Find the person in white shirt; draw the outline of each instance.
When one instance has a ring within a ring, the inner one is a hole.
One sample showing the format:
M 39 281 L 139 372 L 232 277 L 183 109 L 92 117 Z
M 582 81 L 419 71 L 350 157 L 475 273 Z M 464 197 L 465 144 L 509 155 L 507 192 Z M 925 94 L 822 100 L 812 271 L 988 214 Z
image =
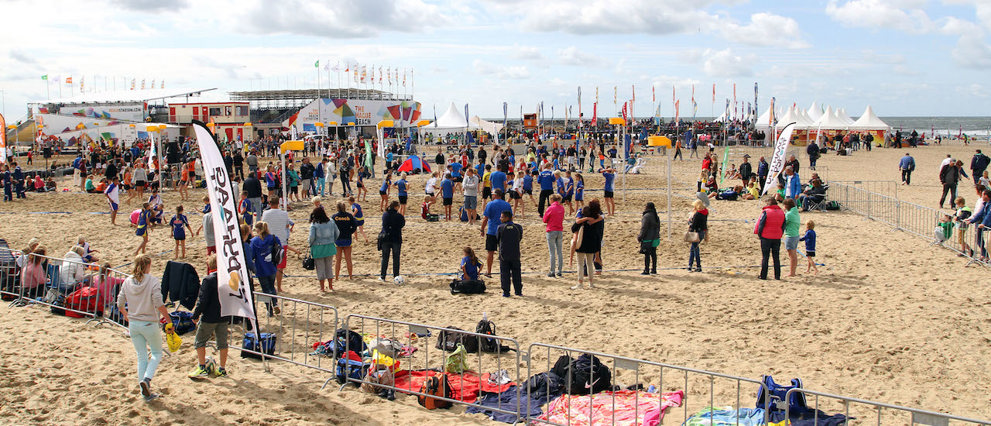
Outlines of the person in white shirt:
M 267 223 L 271 234 L 277 237 L 283 246 L 283 258 L 277 263 L 276 288 L 278 292 L 283 292 L 281 285 L 286 264 L 286 258 L 285 253 L 288 249 L 288 245 L 291 223 L 288 213 L 279 208 L 279 197 L 275 196 L 269 198 L 269 209 L 263 212 L 261 220 Z
M 146 401 L 156 397 L 151 391 L 151 381 L 163 356 L 160 324 L 167 324 L 171 318 L 163 302 L 160 279 L 150 275 L 151 259 L 148 255 L 143 254 L 135 257 L 133 275 L 122 283 L 116 302 L 118 309 L 122 313 L 124 321 L 128 322 L 128 328 L 137 358 L 137 368 L 140 391 Z
M 468 217 L 469 225 L 473 225 L 476 219 L 477 199 L 479 183 L 480 179 L 474 168 L 467 168 L 465 172 L 465 176 L 462 183 L 464 198 L 464 208 Z
M 438 172 L 433 172 L 431 176 L 428 180 L 425 187 L 425 193 L 429 198 L 428 202 L 432 204 L 436 202 L 436 186 L 438 179 Z

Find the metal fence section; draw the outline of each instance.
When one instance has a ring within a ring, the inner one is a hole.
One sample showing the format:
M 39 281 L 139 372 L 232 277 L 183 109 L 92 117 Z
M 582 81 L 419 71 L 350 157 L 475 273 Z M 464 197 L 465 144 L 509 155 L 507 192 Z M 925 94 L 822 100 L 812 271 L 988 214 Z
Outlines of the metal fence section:
M 706 408 L 724 405 L 726 401 L 734 401 L 734 409 L 754 407 L 758 392 L 762 389 L 768 394 L 766 385 L 759 380 L 734 376 L 702 370 L 621 356 L 542 343 L 530 344 L 525 358 L 528 376 L 550 370 L 562 356 L 577 358 L 583 355 L 594 356 L 611 371 L 612 388 L 621 383 L 647 389 L 648 384 L 655 385 L 659 409 L 664 406 L 664 392 L 683 391 L 680 410 L 671 409 L 667 414 L 662 413 L 664 422 L 670 420 L 676 410 L 681 412 L 680 423 L 684 423 L 695 413 Z M 598 419 L 592 418 L 591 403 L 589 413 L 573 413 L 569 404 L 565 423 L 559 423 L 528 417 L 527 423 L 566 425 L 580 417 L 589 424 L 616 424 L 615 410 L 610 418 Z M 764 422 L 768 420 L 768 410 L 773 402 L 769 397 L 764 404 Z M 590 368 L 588 383 L 595 383 L 594 371 Z M 635 413 L 638 425 L 642 414 L 637 409 Z M 569 376 L 573 365 L 573 360 L 568 360 Z M 615 394 L 610 401 L 615 409 Z M 566 384 L 572 377 L 563 377 Z M 639 407 L 639 394 L 635 406 Z
M 442 327 L 353 314 L 346 317 L 343 328 L 369 337 L 392 340 L 412 349 L 403 351 L 395 358 L 401 370 L 426 372 L 431 375 L 447 373 L 453 387 L 464 389 L 465 374 L 476 373 L 481 385 L 483 371 L 498 374 L 503 372 L 510 382 L 517 384 L 515 404 L 498 401 L 495 406 L 482 406 L 476 400 L 471 401 L 462 394 L 453 395 L 449 398 L 431 397 L 452 403 L 520 417 L 519 392 L 525 378 L 521 376 L 521 364 L 520 345 L 515 338 L 479 333 L 448 327 Z M 461 372 L 451 370 L 447 364 L 452 351 L 435 347 L 435 343 L 445 335 L 461 336 L 461 342 L 474 341 L 479 348 L 485 338 L 494 343 L 495 351 L 470 353 L 465 358 L 464 366 L 468 368 Z M 413 385 L 412 375 L 405 386 L 373 383 L 364 378 L 358 379 L 348 376 L 342 389 L 349 383 L 356 385 L 367 385 L 412 395 L 424 396 L 419 387 Z M 345 352 L 354 351 L 349 340 L 345 346 Z
M 805 389 L 798 388 L 789 390 L 786 394 L 785 401 L 791 401 L 792 397 L 800 394 L 805 396 L 808 407 L 816 412 L 822 410 L 827 413 L 832 412 L 837 412 L 844 415 L 847 420 L 844 424 L 850 424 L 856 421 L 865 424 L 900 424 L 938 426 L 948 426 L 951 422 L 958 424 L 991 425 L 991 420 L 982 420 L 958 416 L 926 410 L 912 408 L 832 394 Z M 821 423 L 826 424 L 819 416 L 815 416 L 806 423 L 817 426 Z M 790 405 L 785 404 L 785 418 L 791 418 Z M 821 399 L 827 400 L 824 404 Z
M 334 373 L 334 361 L 337 351 L 330 356 L 314 352 L 315 345 L 332 339 L 339 323 L 339 315 L 336 307 L 287 297 L 254 292 L 256 317 L 259 330 L 253 330 L 250 321 L 245 319 L 232 320 L 232 326 L 242 329 L 241 338 L 237 341 L 231 332 L 229 347 L 245 354 L 251 354 L 265 362 L 272 360 L 282 361 L 332 374 Z M 260 345 L 260 333 L 269 333 L 276 339 L 271 351 L 267 351 L 264 345 Z M 259 347 L 246 347 L 243 335 L 250 331 L 259 342 Z M 269 315 L 267 306 L 272 303 L 273 313 Z M 279 314 L 273 312 L 277 306 Z
M 969 224 L 954 220 L 955 211 L 949 209 L 945 210 L 936 209 L 909 202 L 901 201 L 894 197 L 873 192 L 857 186 L 839 182 L 830 182 L 829 199 L 839 201 L 843 209 L 864 216 L 865 218 L 890 225 L 893 229 L 906 232 L 926 240 L 932 245 L 938 245 L 969 258 L 971 263 L 977 263 L 987 266 L 988 262 L 980 260 L 986 256 L 986 251 L 981 247 L 986 247 L 987 231 L 980 231 L 976 224 Z M 940 223 L 947 221 L 953 224 L 946 229 L 940 228 Z

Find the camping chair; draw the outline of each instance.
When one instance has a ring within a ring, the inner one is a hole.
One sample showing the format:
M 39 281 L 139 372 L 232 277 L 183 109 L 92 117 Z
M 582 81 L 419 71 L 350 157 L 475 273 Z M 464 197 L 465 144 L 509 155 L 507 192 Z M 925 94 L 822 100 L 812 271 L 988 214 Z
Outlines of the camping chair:
M 642 157 L 638 158 L 635 164 L 629 169 L 628 173 L 636 174 L 640 174 L 641 173 L 641 169 L 644 167 L 647 160 L 646 158 Z
M 824 192 L 820 195 L 806 196 L 802 198 L 801 207 L 803 211 L 825 211 L 829 201 L 828 192 L 829 186 L 824 184 L 823 188 Z

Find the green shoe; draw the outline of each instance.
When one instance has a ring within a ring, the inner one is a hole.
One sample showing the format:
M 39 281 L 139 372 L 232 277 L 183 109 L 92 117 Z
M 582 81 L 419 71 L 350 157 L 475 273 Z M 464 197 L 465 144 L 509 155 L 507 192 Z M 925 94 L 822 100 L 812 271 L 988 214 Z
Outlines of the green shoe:
M 227 377 L 228 375 L 227 370 L 224 368 L 218 368 L 213 372 L 214 377 Z
M 210 372 L 202 366 L 198 366 L 187 376 L 191 379 L 201 379 L 206 378 L 210 376 Z

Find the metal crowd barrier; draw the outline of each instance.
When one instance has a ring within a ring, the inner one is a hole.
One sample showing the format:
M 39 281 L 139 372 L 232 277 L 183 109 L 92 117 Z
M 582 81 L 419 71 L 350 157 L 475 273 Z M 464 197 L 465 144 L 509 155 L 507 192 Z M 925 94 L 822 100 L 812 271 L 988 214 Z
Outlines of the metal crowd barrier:
M 495 372 L 506 371 L 510 381 L 516 384 L 516 404 L 503 404 L 500 400 L 495 407 L 483 406 L 475 402 L 454 398 L 431 397 L 441 400 L 461 405 L 480 408 L 484 410 L 519 416 L 521 407 L 519 401 L 520 388 L 527 377 L 520 376 L 521 368 L 520 345 L 516 339 L 502 336 L 482 334 L 469 331 L 382 318 L 352 314 L 347 316 L 343 328 L 362 334 L 370 334 L 375 337 L 391 339 L 418 349 L 413 353 L 397 354 L 396 361 L 400 362 L 400 369 L 409 371 L 428 370 L 438 373 L 445 372 L 449 351 L 433 347 L 441 333 L 460 333 L 467 339 L 475 339 L 479 344 L 483 338 L 495 340 L 497 351 L 489 353 L 479 351 L 473 354 L 468 354 L 465 364 L 469 369 L 474 368 L 480 379 L 483 372 Z M 369 382 L 363 376 L 361 381 L 347 376 L 347 383 L 359 385 L 368 384 L 380 388 L 417 396 L 426 395 L 412 385 L 412 379 L 406 387 L 391 386 Z M 452 384 L 464 385 L 464 377 L 462 373 L 459 384 L 458 379 L 452 380 Z M 345 352 L 354 350 L 349 343 L 345 345 Z
M 539 372 L 549 371 L 560 356 L 565 355 L 575 358 L 585 354 L 597 357 L 601 363 L 610 369 L 612 382 L 614 386 L 621 381 L 638 387 L 644 382 L 655 382 L 659 408 L 663 403 L 663 393 L 667 391 L 680 390 L 684 392 L 681 408 L 682 414 L 681 424 L 687 421 L 691 415 L 708 407 L 715 407 L 729 398 L 734 398 L 736 411 L 748 405 L 752 407 L 758 391 L 764 388 L 765 394 L 770 395 L 765 384 L 758 380 L 656 362 L 597 352 L 541 343 L 530 344 L 528 352 L 525 357 L 528 377 Z M 566 423 L 555 423 L 535 418 L 527 418 L 527 422 L 568 426 L 573 418 L 569 404 Z M 586 421 L 590 424 L 616 424 L 615 410 L 611 419 L 593 419 L 591 410 Z M 764 422 L 768 421 L 768 410 L 771 406 L 771 399 L 766 399 L 764 410 Z M 538 360 L 543 361 L 544 368 L 537 370 Z M 668 421 L 674 410 L 663 417 L 663 421 Z M 637 409 L 636 416 L 639 425 L 640 414 Z M 590 383 L 596 379 L 590 374 Z M 569 361 L 569 374 L 573 364 Z M 564 378 L 567 384 L 571 378 Z M 612 399 L 615 408 L 615 395 Z
M 339 320 L 338 311 L 336 307 L 298 299 L 256 292 L 254 294 L 258 330 L 249 330 L 251 320 L 244 319 L 236 321 L 240 324 L 243 331 L 255 333 L 256 339 L 260 340 L 260 333 L 270 333 L 275 336 L 274 352 L 270 354 L 262 351 L 244 347 L 242 338 L 228 343 L 229 348 L 256 355 L 262 359 L 264 366 L 268 368 L 267 361 L 272 360 L 282 361 L 332 374 L 334 373 L 334 358 L 328 357 L 314 353 L 313 344 L 333 339 Z M 266 305 L 274 301 L 280 310 L 279 314 L 268 316 Z M 235 339 L 234 333 L 229 333 L 230 339 Z
M 843 423 L 849 425 L 855 420 L 868 424 L 868 417 L 872 415 L 875 419 L 869 423 L 880 425 L 884 422 L 892 424 L 902 424 L 936 426 L 947 426 L 951 421 L 979 425 L 991 425 L 991 420 L 982 420 L 963 417 L 937 412 L 900 406 L 804 389 L 798 388 L 789 390 L 786 394 L 785 401 L 790 400 L 796 394 L 802 394 L 806 396 L 808 407 L 818 412 L 820 408 L 820 398 L 837 401 L 842 404 L 842 413 L 848 420 Z M 882 415 L 884 410 L 895 411 L 895 416 L 890 419 Z M 815 426 L 820 425 L 820 418 L 816 416 L 808 421 Z M 851 404 L 857 404 L 865 408 L 851 412 Z M 786 406 L 785 411 L 785 418 L 790 418 L 790 406 Z

